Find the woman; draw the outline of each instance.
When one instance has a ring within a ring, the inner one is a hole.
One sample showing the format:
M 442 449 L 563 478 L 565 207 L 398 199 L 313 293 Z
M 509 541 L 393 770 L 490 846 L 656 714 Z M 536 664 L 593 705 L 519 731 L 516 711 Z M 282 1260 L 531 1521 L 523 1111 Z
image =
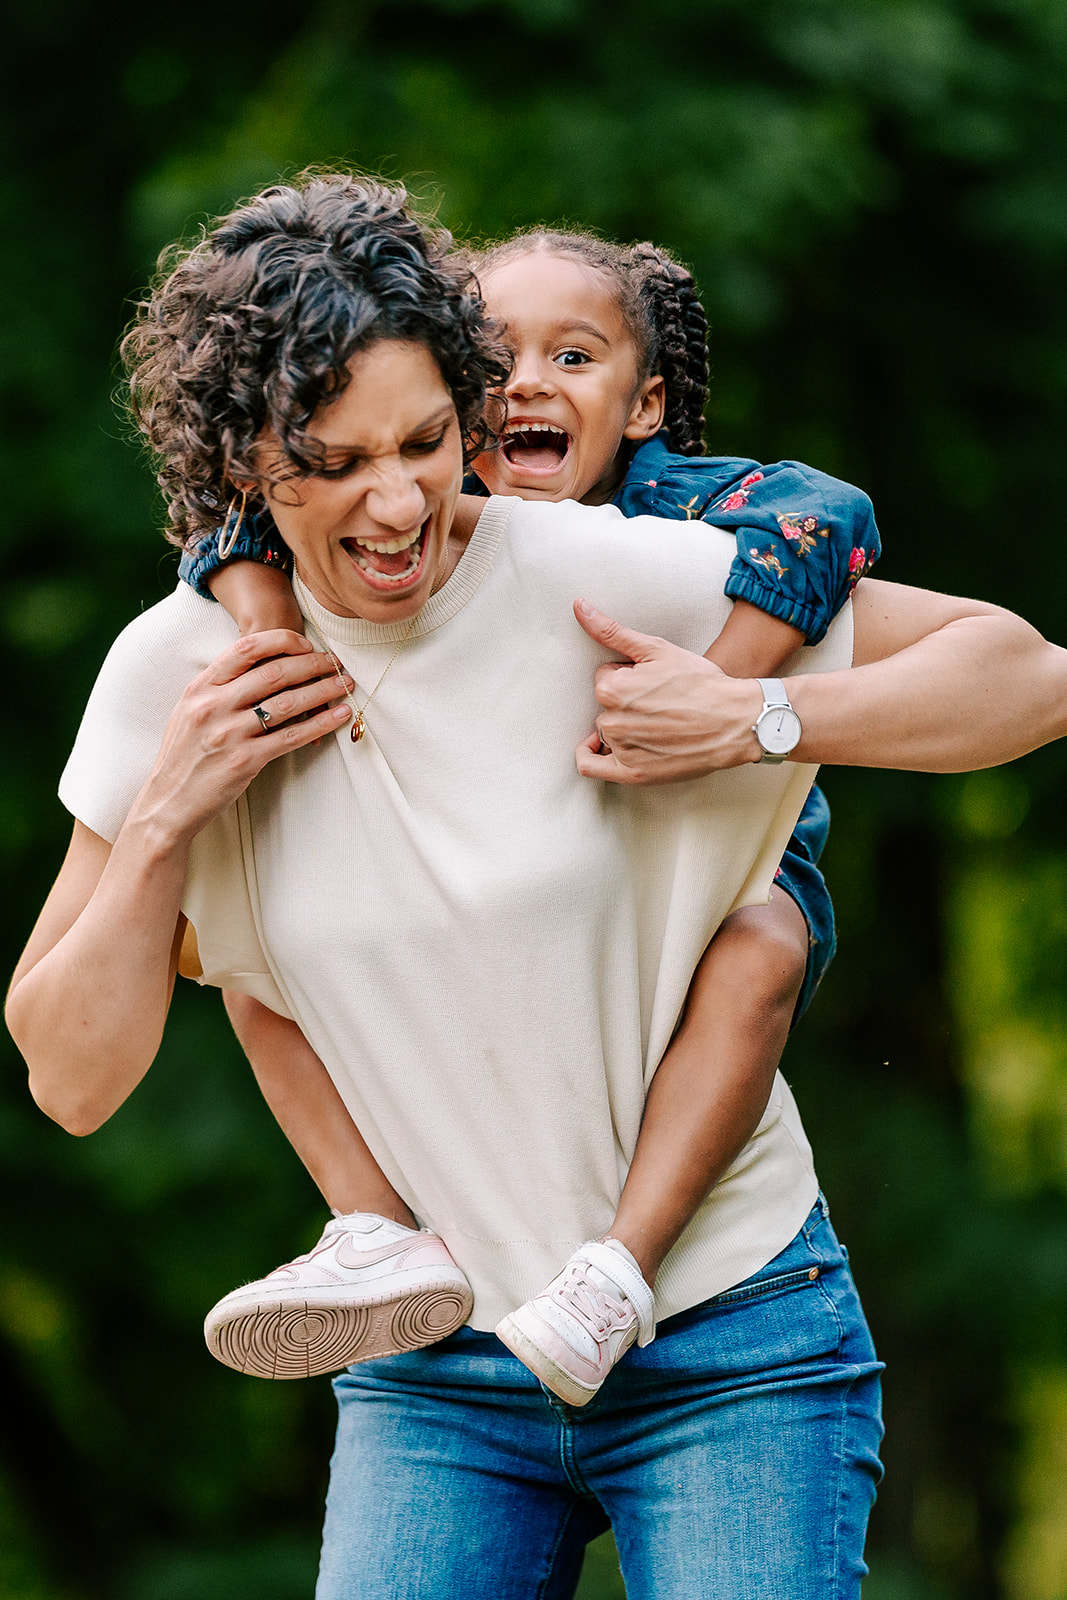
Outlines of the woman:
M 626 522 L 611 510 L 460 498 L 464 450 L 484 444 L 484 398 L 504 373 L 473 294 L 394 192 L 347 178 L 317 178 L 266 193 L 230 217 L 172 271 L 134 334 L 134 382 L 178 535 L 212 524 L 231 495 L 265 498 L 295 558 L 298 595 L 320 651 L 281 631 L 239 640 L 221 610 L 181 590 L 125 631 L 101 674 L 62 788 L 76 819 L 70 852 L 14 979 L 8 1014 L 40 1104 L 73 1132 L 88 1132 L 119 1106 L 151 1064 L 165 1021 L 186 915 L 195 923 L 206 980 L 250 993 L 301 1024 L 395 1188 L 445 1239 L 476 1291 L 471 1326 L 431 1349 L 355 1368 L 338 1382 L 341 1416 L 327 1516 L 320 1596 L 565 1596 L 573 1592 L 585 1543 L 611 1520 L 631 1597 L 858 1594 L 864 1529 L 878 1471 L 877 1363 L 844 1259 L 825 1214 L 797 1110 L 780 1077 L 758 1130 L 669 1257 L 659 1281 L 659 1337 L 629 1353 L 585 1412 L 551 1399 L 488 1332 L 610 1216 L 640 1122 L 644 1094 L 709 936 L 730 906 L 763 896 L 811 777 L 810 766 L 758 764 L 759 687 L 718 678 L 696 654 L 725 622 L 730 541 L 683 523 Z M 787 685 L 805 726 L 794 756 L 923 765 L 1003 759 L 1062 731 L 1064 656 L 1003 612 L 877 585 L 855 613 L 856 660 L 896 659 L 851 674 L 848 612 Z M 948 694 L 993 660 L 999 675 L 965 727 L 898 707 Z M 623 794 L 577 772 L 619 780 L 724 769 L 703 781 Z M 646 631 L 625 629 L 571 599 L 586 592 Z M 605 755 L 588 742 L 596 665 Z M 610 669 L 603 646 L 618 643 L 638 665 Z

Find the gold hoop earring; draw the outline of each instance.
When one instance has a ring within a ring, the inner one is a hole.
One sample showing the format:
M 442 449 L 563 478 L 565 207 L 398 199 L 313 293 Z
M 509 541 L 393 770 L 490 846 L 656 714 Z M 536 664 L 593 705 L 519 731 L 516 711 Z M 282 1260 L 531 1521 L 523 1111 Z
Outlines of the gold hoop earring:
M 224 533 L 218 540 L 217 554 L 220 561 L 226 560 L 231 554 L 241 529 L 245 515 L 247 499 L 247 490 L 242 490 L 240 510 L 232 530 Z M 227 508 L 226 525 L 227 529 L 233 513 L 233 509 L 237 498 L 236 493 Z

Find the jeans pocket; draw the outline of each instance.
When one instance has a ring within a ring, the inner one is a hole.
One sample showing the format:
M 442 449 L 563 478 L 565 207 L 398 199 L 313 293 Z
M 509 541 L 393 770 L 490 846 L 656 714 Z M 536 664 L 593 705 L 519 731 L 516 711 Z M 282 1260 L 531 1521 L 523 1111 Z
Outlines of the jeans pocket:
M 731 1304 L 754 1301 L 800 1286 L 814 1283 L 820 1276 L 821 1268 L 816 1262 L 809 1266 L 786 1271 L 766 1278 L 759 1275 L 713 1298 L 708 1304 L 710 1308 L 724 1307 Z

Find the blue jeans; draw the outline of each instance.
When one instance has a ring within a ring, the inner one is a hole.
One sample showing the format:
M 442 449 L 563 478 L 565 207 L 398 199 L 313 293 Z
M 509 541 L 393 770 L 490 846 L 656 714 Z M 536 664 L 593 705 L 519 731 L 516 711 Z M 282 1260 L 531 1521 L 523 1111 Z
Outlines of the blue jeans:
M 494 1336 L 465 1329 L 427 1350 L 361 1364 L 335 1380 L 340 1416 L 327 1508 L 317 1600 L 569 1600 L 577 1586 L 585 1544 L 612 1526 L 630 1600 L 840 1600 L 859 1596 L 866 1524 L 880 1474 L 879 1364 L 846 1260 L 820 1198 L 794 1242 L 745 1283 L 661 1324 L 654 1344 L 628 1352 L 589 1407 L 577 1410 L 551 1397 Z

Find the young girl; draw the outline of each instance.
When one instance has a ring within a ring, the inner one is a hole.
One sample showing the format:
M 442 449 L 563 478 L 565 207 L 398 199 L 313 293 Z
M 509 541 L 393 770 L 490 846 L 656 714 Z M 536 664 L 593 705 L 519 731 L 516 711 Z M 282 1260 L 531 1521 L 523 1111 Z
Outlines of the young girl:
M 486 302 L 513 357 L 502 445 L 475 461 L 478 492 L 615 505 L 626 515 L 696 518 L 737 530 L 737 554 L 727 589 L 735 609 L 707 658 L 735 676 L 774 675 L 798 645 L 816 642 L 880 549 L 869 501 L 860 492 L 793 462 L 763 468 L 753 462 L 700 456 L 707 383 L 706 322 L 690 275 L 650 244 L 624 249 L 585 235 L 532 232 L 487 250 L 474 259 Z M 496 1331 L 553 1392 L 574 1405 L 586 1404 L 625 1350 L 655 1333 L 652 1287 L 665 1257 L 713 1186 L 724 1176 L 762 1117 L 791 1021 L 803 1012 L 833 953 L 833 913 L 817 863 L 829 824 L 825 802 L 814 788 L 784 857 L 769 905 L 738 910 L 725 921 L 694 976 L 682 1022 L 650 1085 L 640 1137 L 609 1235 L 578 1250 L 547 1290 L 504 1319 Z M 226 1006 L 270 1106 L 336 1214 L 310 1254 L 227 1296 L 209 1315 L 204 1329 L 212 1352 L 237 1369 L 272 1377 L 310 1374 L 432 1342 L 459 1325 L 470 1311 L 462 1277 L 437 1238 L 417 1229 L 416 1219 L 371 1154 L 319 1061 L 295 1026 L 247 996 L 230 994 Z M 288 555 L 266 511 L 251 514 L 242 501 L 216 535 L 185 554 L 182 576 L 226 606 L 244 633 L 282 626 L 305 630 L 286 575 Z M 362 711 L 378 685 L 368 682 L 349 698 Z M 768 706 L 774 705 L 774 679 L 764 688 Z M 374 560 L 405 562 L 401 550 Z M 184 969 L 195 975 L 195 949 Z

